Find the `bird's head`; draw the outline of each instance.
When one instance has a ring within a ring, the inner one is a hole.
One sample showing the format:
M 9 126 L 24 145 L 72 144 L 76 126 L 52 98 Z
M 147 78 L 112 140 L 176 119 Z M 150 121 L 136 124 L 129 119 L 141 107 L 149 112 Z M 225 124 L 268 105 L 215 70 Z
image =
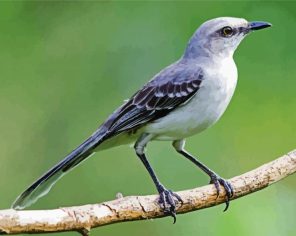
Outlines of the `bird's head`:
M 249 22 L 244 19 L 240 18 L 228 17 L 220 17 L 208 21 L 204 23 L 199 27 L 190 40 L 185 53 L 185 56 L 191 57 L 195 57 L 201 54 L 209 55 L 226 56 L 232 56 L 234 52 L 242 40 L 251 32 L 257 30 L 266 28 L 271 26 L 271 24 L 266 22 L 258 22 L 260 21 Z

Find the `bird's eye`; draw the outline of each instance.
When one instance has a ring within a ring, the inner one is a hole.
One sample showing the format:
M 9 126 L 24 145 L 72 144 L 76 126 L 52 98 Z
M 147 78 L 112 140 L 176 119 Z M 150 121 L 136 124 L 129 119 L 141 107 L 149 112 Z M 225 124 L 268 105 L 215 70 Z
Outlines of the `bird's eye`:
M 225 26 L 227 27 L 223 27 L 221 31 L 222 35 L 222 36 L 227 37 L 231 37 L 232 36 L 234 32 L 232 28 L 229 26 Z

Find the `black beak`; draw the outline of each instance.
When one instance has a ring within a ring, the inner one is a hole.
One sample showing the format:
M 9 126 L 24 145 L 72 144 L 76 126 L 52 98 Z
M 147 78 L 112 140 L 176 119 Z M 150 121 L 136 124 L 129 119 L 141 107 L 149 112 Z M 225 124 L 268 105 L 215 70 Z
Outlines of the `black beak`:
M 273 25 L 267 22 L 253 21 L 255 22 L 249 22 L 248 27 L 248 29 L 252 31 L 257 30 L 258 30 L 270 27 Z

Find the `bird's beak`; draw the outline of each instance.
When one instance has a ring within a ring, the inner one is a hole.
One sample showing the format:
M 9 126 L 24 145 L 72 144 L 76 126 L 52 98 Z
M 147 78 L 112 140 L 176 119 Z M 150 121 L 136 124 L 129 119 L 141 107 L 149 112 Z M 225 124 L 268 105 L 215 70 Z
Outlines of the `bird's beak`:
M 267 22 L 253 21 L 254 22 L 249 22 L 248 27 L 249 30 L 251 31 L 258 30 L 270 27 L 273 25 Z

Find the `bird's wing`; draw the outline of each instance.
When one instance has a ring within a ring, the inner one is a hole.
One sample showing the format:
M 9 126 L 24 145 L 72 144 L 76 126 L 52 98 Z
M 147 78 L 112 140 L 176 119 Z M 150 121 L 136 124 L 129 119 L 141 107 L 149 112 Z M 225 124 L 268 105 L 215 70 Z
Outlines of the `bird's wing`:
M 122 106 L 114 112 L 98 130 L 94 134 L 57 164 L 38 179 L 17 198 L 12 207 L 15 209 L 22 209 L 32 204 L 47 193 L 50 189 L 61 177 L 91 155 L 96 147 L 105 140 L 122 132 L 132 130 L 149 122 L 157 119 L 165 115 L 190 99 L 199 89 L 203 79 L 202 70 L 194 66 L 190 66 L 181 63 L 177 65 L 175 64 L 163 70 L 157 75 Z
M 104 124 L 107 134 L 106 139 L 122 132 L 132 130 L 164 116 L 179 106 L 187 102 L 196 94 L 199 89 L 203 79 L 203 74 L 201 68 L 194 65 L 191 66 L 187 64 L 177 63 L 165 69 L 158 74 L 141 89 L 134 94 L 128 101 L 110 116 Z

